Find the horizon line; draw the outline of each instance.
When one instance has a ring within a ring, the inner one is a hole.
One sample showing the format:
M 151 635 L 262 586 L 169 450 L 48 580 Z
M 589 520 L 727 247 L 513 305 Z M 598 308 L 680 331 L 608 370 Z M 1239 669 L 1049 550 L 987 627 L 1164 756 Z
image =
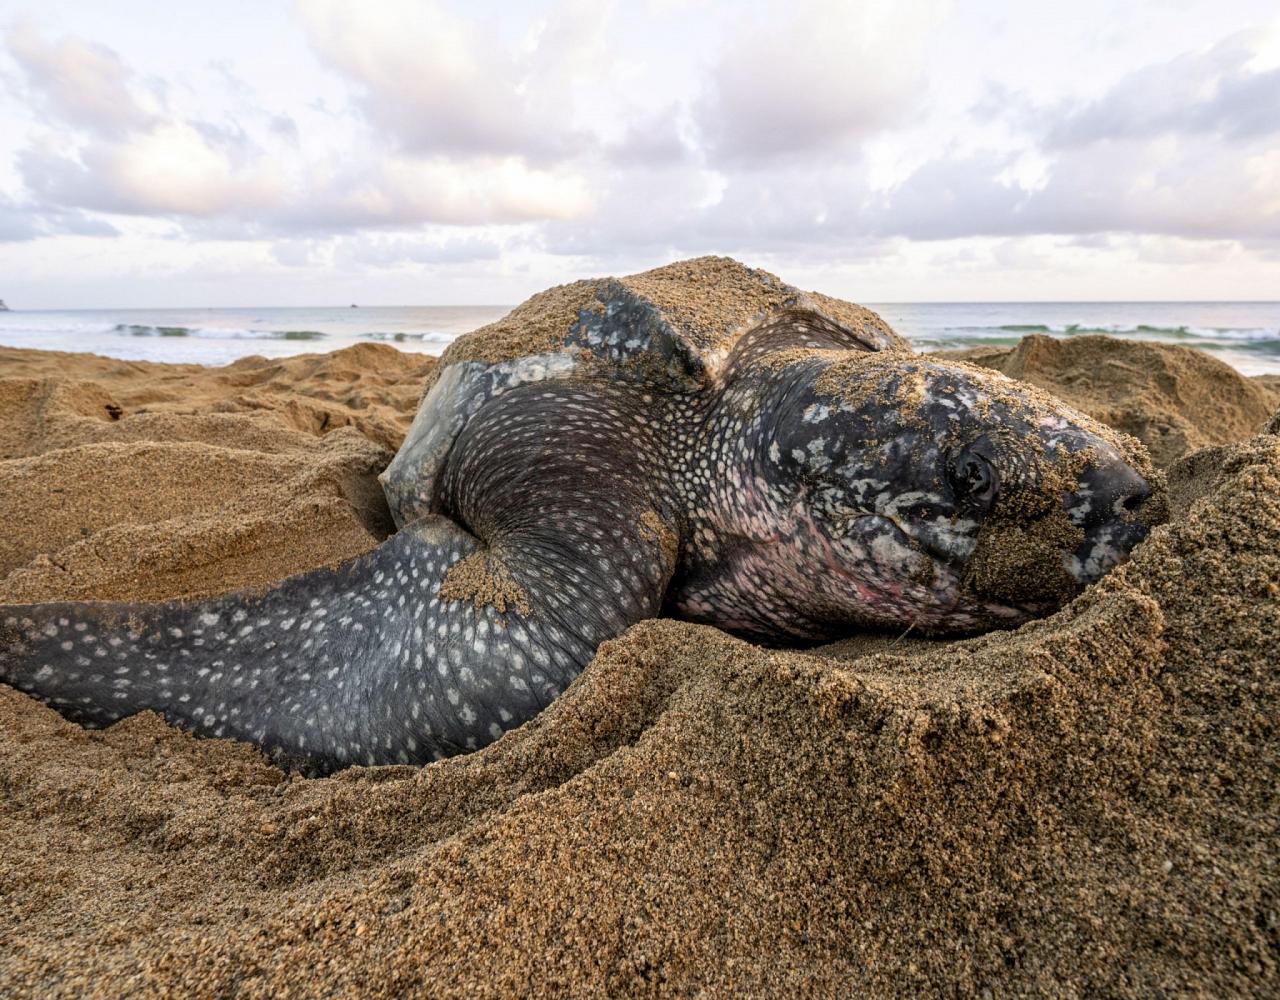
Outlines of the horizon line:
M 457 308 L 476 309 L 513 309 L 522 303 L 448 303 L 338 304 L 280 305 L 250 304 L 244 305 L 96 306 L 17 308 L 10 305 L 5 311 L 14 313 L 117 311 L 154 311 L 192 309 L 219 310 L 269 310 L 332 309 L 338 310 L 373 309 Z M 1280 299 L 1033 299 L 1025 300 L 1003 299 L 939 300 L 926 299 L 910 300 L 864 300 L 855 304 L 866 306 L 960 305 L 1184 305 L 1229 304 L 1280 305 Z

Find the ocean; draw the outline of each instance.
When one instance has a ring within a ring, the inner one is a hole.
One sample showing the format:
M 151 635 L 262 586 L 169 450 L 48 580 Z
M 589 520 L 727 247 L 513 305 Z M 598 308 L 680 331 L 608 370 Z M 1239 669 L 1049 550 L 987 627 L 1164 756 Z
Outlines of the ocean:
M 410 351 L 438 354 L 457 336 L 502 316 L 510 306 L 412 306 L 408 307 L 21 311 L 0 312 L 0 345 L 93 353 L 125 359 L 220 365 L 250 354 L 274 357 L 336 349 L 362 342 L 383 342 Z M 1280 373 L 1280 302 L 1032 302 L 1023 303 L 894 303 L 869 305 L 921 350 L 977 346 L 1011 345 L 1030 332 L 1066 337 L 1095 333 L 1195 347 L 1206 350 L 1246 374 Z

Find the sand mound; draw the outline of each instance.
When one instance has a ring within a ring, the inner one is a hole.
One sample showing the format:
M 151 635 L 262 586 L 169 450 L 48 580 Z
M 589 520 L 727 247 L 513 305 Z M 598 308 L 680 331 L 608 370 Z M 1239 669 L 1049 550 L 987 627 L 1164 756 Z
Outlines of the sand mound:
M 1041 387 L 1089 415 L 1144 442 L 1156 464 L 1165 467 L 1192 449 L 1238 440 L 1260 431 L 1280 401 L 1280 385 L 1269 379 L 1247 379 L 1221 361 L 1190 348 L 1096 336 L 1061 339 L 1032 334 L 1011 349 L 977 348 L 947 353 Z
M 1280 608 L 1280 437 L 1266 436 L 1192 455 L 1169 472 L 1181 489 L 1173 522 L 1156 530 L 1130 563 L 1053 618 L 1009 633 L 960 642 L 857 640 L 803 653 L 763 650 L 708 628 L 670 621 L 645 622 L 606 646 L 570 690 L 537 719 L 479 753 L 424 768 L 355 768 L 327 781 L 284 777 L 247 746 L 189 738 L 148 714 L 88 733 L 13 691 L 0 687 L 0 879 L 5 905 L 0 981 L 8 995 L 326 995 L 937 994 L 1266 995 L 1280 987 L 1280 882 L 1276 870 Z M 134 497 L 148 516 L 192 523 L 209 511 L 185 490 L 172 508 L 149 500 L 101 459 L 102 497 L 83 491 L 67 502 L 97 538 L 112 495 Z M 276 460 L 318 469 L 340 435 L 244 458 L 243 482 L 281 475 Z M 24 490 L 44 481 L 29 463 L 129 446 L 153 481 L 163 462 L 132 437 L 18 459 Z M 96 383 L 116 398 L 164 376 L 147 371 L 112 382 L 88 368 L 65 376 Z M 309 390 L 302 374 L 275 376 L 282 400 Z M 201 452 L 213 476 L 230 474 L 236 460 Z M 299 433 L 283 401 L 278 433 Z M 324 476 L 280 489 L 323 490 Z M 256 423 L 278 411 L 228 414 Z
M 403 437 L 434 359 L 409 356 L 384 345 L 364 345 L 325 355 L 308 355 L 276 361 L 250 357 L 223 368 L 125 362 L 85 355 L 0 349 L 0 521 L 9 528 L 0 539 L 0 601 L 17 602 L 57 599 L 162 599 L 267 584 L 320 564 L 339 562 L 375 545 L 393 529 L 376 477 Z
M 54 448 L 101 441 L 142 440 L 194 440 L 246 446 L 265 451 L 288 450 L 296 439 L 280 433 L 291 428 L 313 437 L 349 425 L 365 437 L 394 451 L 401 441 L 421 397 L 424 380 L 437 364 L 434 358 L 403 353 L 385 344 L 364 344 L 329 353 L 274 359 L 250 356 L 220 368 L 122 361 L 90 355 L 0 348 L 0 458 L 29 456 Z M 261 422 L 218 420 L 225 414 L 262 414 Z

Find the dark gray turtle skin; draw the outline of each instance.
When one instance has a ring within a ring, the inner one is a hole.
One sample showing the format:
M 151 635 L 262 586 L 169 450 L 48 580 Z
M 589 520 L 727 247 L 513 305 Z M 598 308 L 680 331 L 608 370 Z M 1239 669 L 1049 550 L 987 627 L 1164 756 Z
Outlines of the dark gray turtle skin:
M 339 567 L 295 576 L 269 592 L 154 605 L 75 603 L 0 607 L 0 678 L 86 726 L 105 726 L 148 707 L 197 734 L 252 741 L 283 765 L 322 775 L 353 764 L 422 763 L 482 747 L 541 712 L 586 667 L 599 644 L 643 619 L 669 613 L 773 644 L 814 642 L 867 628 L 959 635 L 1014 625 L 1052 610 L 1121 561 L 1149 531 L 1147 466 L 1139 448 L 1034 390 L 991 372 L 914 355 L 874 313 L 789 288 L 772 276 L 721 258 L 553 290 L 571 303 L 567 322 L 534 346 L 480 330 L 451 349 L 383 483 L 399 531 L 380 547 Z M 679 293 L 701 292 L 700 281 L 744 291 L 727 306 L 683 312 Z M 515 311 L 504 329 L 519 331 L 524 313 Z

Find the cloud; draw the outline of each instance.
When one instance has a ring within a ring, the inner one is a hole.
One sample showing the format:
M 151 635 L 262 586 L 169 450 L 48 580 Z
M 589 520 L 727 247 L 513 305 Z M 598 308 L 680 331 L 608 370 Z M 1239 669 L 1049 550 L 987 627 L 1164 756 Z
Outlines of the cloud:
M 895 235 L 924 240 L 939 240 L 974 235 L 1005 235 L 1027 230 L 1023 214 L 1033 193 L 998 179 L 1011 163 L 1007 156 L 985 152 L 964 158 L 943 157 L 928 161 L 893 189 L 867 207 L 860 224 L 884 235 Z
M 704 170 L 688 169 L 682 164 L 638 164 L 615 165 L 593 174 L 592 182 L 596 193 L 591 211 L 579 218 L 546 222 L 539 229 L 543 248 L 549 253 L 605 259 L 620 253 L 630 257 L 641 251 L 660 256 L 689 240 L 699 224 L 706 206 L 717 198 L 721 187 L 714 175 Z
M 331 233 L 368 228 L 395 228 L 428 223 L 464 225 L 503 224 L 576 217 L 588 210 L 591 200 L 583 179 L 576 174 L 535 169 L 514 158 L 461 164 L 376 154 L 341 163 L 306 164 L 288 170 L 270 155 L 247 156 L 243 162 L 187 123 L 165 123 L 126 141 L 92 143 L 74 150 L 36 144 L 19 154 L 18 167 L 30 191 L 47 204 L 129 215 L 170 217 L 221 222 L 224 236 L 239 230 L 242 239 L 291 232 Z
M 581 173 L 531 164 L 525 156 L 473 152 L 461 158 L 421 155 L 389 149 L 379 134 L 362 134 L 362 126 L 348 120 L 337 145 L 329 150 L 305 142 L 296 119 L 286 114 L 256 113 L 218 121 L 182 114 L 172 108 L 141 116 L 131 91 L 134 74 L 114 52 L 72 38 L 49 44 L 25 28 L 8 38 L 31 66 L 57 63 L 90 53 L 100 69 L 58 82 L 52 73 L 28 73 L 30 85 L 43 87 L 61 120 L 73 128 L 37 132 L 17 154 L 14 162 L 32 198 L 48 209 L 64 213 L 87 211 L 180 220 L 194 236 L 253 239 L 286 235 L 313 235 L 429 224 L 489 225 L 576 217 L 590 209 L 590 195 Z M 116 122 L 106 122 L 84 89 L 110 78 L 113 98 L 125 112 Z M 214 63 L 211 70 L 229 87 L 237 107 L 253 106 L 254 91 L 224 64 Z M 15 235 L 36 231 L 14 219 L 5 228 Z M 387 40 L 375 32 L 371 44 Z
M 1239 32 L 1212 47 L 1130 72 L 1093 101 L 1037 107 L 1025 100 L 1014 100 L 1007 117 L 1037 156 L 1034 183 L 1016 181 L 1019 151 L 982 150 L 933 157 L 872 203 L 861 223 L 876 233 L 926 240 L 979 236 L 1124 233 L 1208 240 L 1274 239 L 1280 235 L 1280 69 L 1253 69 L 1267 33 Z M 1000 90 L 988 87 L 981 114 L 991 118 Z
M 664 165 L 692 161 L 694 151 L 682 135 L 679 108 L 671 105 L 631 123 L 620 139 L 606 144 L 604 150 L 609 160 L 619 166 L 641 166 Z
M 74 210 L 64 210 L 53 208 L 46 208 L 40 213 L 47 235 L 69 235 L 114 238 L 122 235 L 119 229 L 105 220 Z
M 294 147 L 298 147 L 300 140 L 300 133 L 297 123 L 293 117 L 287 114 L 282 113 L 271 116 L 269 126 L 272 134 L 284 140 Z
M 147 126 L 154 116 L 138 102 L 130 88 L 132 73 L 111 49 L 74 38 L 66 38 L 50 43 L 29 23 L 19 22 L 5 35 L 8 50 L 24 74 L 29 99 L 49 116 L 103 135 L 118 135 Z
M 279 241 L 273 244 L 270 249 L 271 256 L 279 263 L 287 267 L 298 268 L 307 267 L 315 263 L 318 258 L 317 252 L 318 248 L 314 242 L 309 240 L 294 239 Z
M 451 0 L 393 0 L 359 9 L 335 0 L 300 0 L 298 50 L 308 65 L 319 55 L 325 74 L 282 99 L 268 76 L 241 76 L 233 62 L 204 64 L 152 83 L 103 45 L 72 38 L 51 41 L 21 25 L 7 36 L 25 96 L 44 118 L 11 139 L 24 190 L 0 205 L 0 240 L 29 240 L 56 233 L 115 233 L 98 214 L 168 220 L 167 243 L 257 242 L 254 259 L 295 269 L 393 269 L 539 255 L 578 259 L 571 266 L 623 268 L 684 254 L 719 252 L 831 265 L 893 254 L 908 241 L 995 240 L 983 262 L 1026 269 L 1036 262 L 1015 245 L 1022 236 L 1066 237 L 1074 252 L 1109 253 L 1111 234 L 1240 242 L 1271 249 L 1280 234 L 1280 69 L 1257 59 L 1262 35 L 1240 32 L 1209 48 L 1135 69 L 1088 100 L 1066 101 L 1064 87 L 1030 88 L 994 60 L 951 95 L 955 65 L 936 66 L 940 3 L 808 1 L 737 6 L 730 17 L 703 5 L 624 7 L 578 0 L 552 0 L 522 16 L 490 19 Z M 675 40 L 649 23 L 677 20 L 688 35 Z
M 572 125 L 573 83 L 599 46 L 598 30 L 609 5 L 585 2 L 563 3 L 540 24 L 531 25 L 524 36 L 512 39 L 504 22 L 457 15 L 443 3 L 426 0 L 392 0 L 374 5 L 354 5 L 337 0 L 302 0 L 299 9 L 315 50 L 357 88 L 359 105 L 371 123 L 408 153 L 518 157 L 545 163 L 579 155 L 591 137 Z
M 269 204 L 280 193 L 280 176 L 263 157 L 256 157 L 253 145 L 241 127 L 181 118 L 157 106 L 145 109 L 136 92 L 134 73 L 113 50 L 69 36 L 50 43 L 32 27 L 21 22 L 5 36 L 9 52 L 23 71 L 27 94 L 47 113 L 49 127 L 16 154 L 16 165 L 29 191 L 48 208 L 64 213 L 81 209 L 119 214 L 211 217 L 230 210 L 253 210 Z
M 1172 60 L 1135 70 L 1096 100 L 1063 115 L 1047 134 L 1048 147 L 1067 148 L 1110 140 L 1128 140 L 1173 134 L 1217 136 L 1229 141 L 1246 141 L 1280 134 L 1280 67 L 1262 71 L 1251 68 L 1261 45 L 1267 40 L 1267 32 L 1247 31 L 1233 35 L 1204 51 L 1184 54 Z
M 785 170 L 753 169 L 726 173 L 707 168 L 694 170 L 680 164 L 618 170 L 596 181 L 602 186 L 593 211 L 584 218 L 538 227 L 547 252 L 613 261 L 657 259 L 706 253 L 721 253 L 755 258 L 782 253 L 794 258 L 861 259 L 885 246 L 885 238 L 871 229 L 864 207 L 871 193 L 865 169 L 858 164 L 814 163 L 789 165 Z
M 445 161 L 428 161 L 392 156 L 384 156 L 338 167 L 335 171 L 315 170 L 284 204 L 277 206 L 262 218 L 266 224 L 292 231 L 346 231 L 364 228 L 394 228 L 427 223 L 459 225 L 509 224 L 550 219 L 569 219 L 585 213 L 591 200 L 581 177 L 531 168 L 515 158 L 456 165 Z
M 130 215 L 174 215 L 206 218 L 225 213 L 244 215 L 269 209 L 280 197 L 284 180 L 267 159 L 255 159 L 243 166 L 235 162 L 236 156 L 204 130 L 189 123 L 167 121 L 120 140 L 95 140 L 73 150 L 38 143 L 19 153 L 18 166 L 29 189 L 42 200 L 52 204 Z
M 44 235 L 37 216 L 27 208 L 15 204 L 7 199 L 0 198 L 0 242 L 25 242 Z
M 979 236 L 1124 232 L 1212 239 L 1280 236 L 1280 206 L 1277 202 L 1280 155 L 1268 154 L 1268 161 L 1196 139 L 1168 138 L 1153 140 L 1117 140 L 1061 154 L 1051 161 L 1043 186 L 1030 190 L 1001 179 L 1012 161 L 992 153 L 957 159 L 943 158 L 928 162 L 863 215 L 863 224 L 872 232 L 924 240 Z
M 433 266 L 498 260 L 501 256 L 502 245 L 494 240 L 478 237 L 457 237 L 440 241 L 402 238 L 383 238 L 363 236 L 343 239 L 335 252 L 335 262 L 342 264 L 381 267 L 409 264 Z
M 834 151 L 848 151 L 848 143 L 899 123 L 923 87 L 921 42 L 940 11 L 940 5 L 924 0 L 868 0 L 854 5 L 841 0 L 803 0 L 789 5 L 784 15 L 773 9 L 744 24 L 728 41 L 710 76 L 710 92 L 696 104 L 697 120 L 714 160 L 738 164 L 816 151 L 829 156 Z
M 25 242 L 43 237 L 62 235 L 112 237 L 120 235 L 119 230 L 103 220 L 92 217 L 78 211 L 53 208 L 21 203 L 0 194 L 0 243 Z

